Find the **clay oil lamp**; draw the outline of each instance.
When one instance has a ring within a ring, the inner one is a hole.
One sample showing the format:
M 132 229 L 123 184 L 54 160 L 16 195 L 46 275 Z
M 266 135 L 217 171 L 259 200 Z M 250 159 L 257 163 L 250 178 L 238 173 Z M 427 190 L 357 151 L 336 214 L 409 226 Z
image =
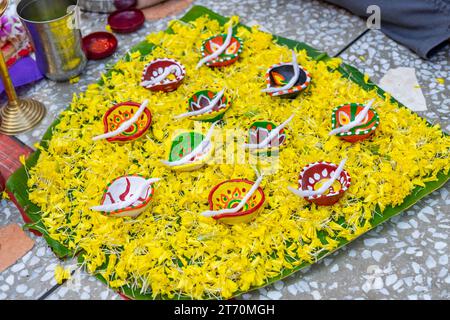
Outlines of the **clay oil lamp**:
M 288 188 L 296 195 L 304 198 L 308 201 L 323 206 L 334 205 L 344 194 L 350 186 L 351 179 L 348 173 L 343 168 L 347 159 L 343 159 L 338 166 L 332 163 L 326 162 L 317 162 L 309 164 L 301 170 L 298 183 L 299 183 L 298 189 L 290 187 Z
M 213 146 L 211 139 L 216 123 L 213 123 L 206 136 L 200 133 L 194 132 L 186 132 L 179 135 L 173 140 L 168 155 L 168 160 L 163 160 L 162 162 L 173 170 L 178 171 L 192 171 L 203 167 L 210 158 L 213 152 Z
M 286 144 L 287 137 L 287 133 L 285 129 L 286 125 L 293 119 L 294 115 L 293 113 L 288 119 L 284 121 L 281 125 L 277 126 L 272 122 L 265 120 L 260 121 L 256 121 L 250 126 L 249 130 L 248 143 L 243 146 L 251 151 L 259 155 L 277 155 L 280 147 Z
M 145 100 L 141 105 L 134 102 L 127 102 L 116 104 L 106 112 L 103 118 L 104 126 L 104 134 L 96 136 L 92 138 L 95 141 L 105 139 L 109 142 L 121 142 L 123 143 L 137 139 L 143 135 L 149 128 L 152 122 L 152 116 L 150 110 L 147 108 L 148 100 Z
M 210 211 L 206 211 L 202 213 L 203 216 L 210 217 L 218 221 L 228 224 L 247 223 L 254 219 L 262 209 L 265 201 L 265 196 L 263 190 L 259 186 L 262 180 L 263 176 L 260 176 L 256 182 L 240 179 L 226 180 L 215 186 L 210 192 L 208 200 L 210 207 Z
M 166 58 L 154 60 L 147 64 L 144 68 L 141 80 L 141 85 L 146 88 L 152 91 L 159 91 L 168 92 L 176 90 L 180 85 L 184 78 L 186 73 L 183 65 L 175 60 Z
M 267 70 L 265 78 L 266 78 L 267 87 L 261 91 L 265 92 L 272 96 L 278 96 L 288 98 L 294 98 L 303 90 L 307 88 L 311 81 L 311 76 L 304 68 L 298 65 L 295 51 L 292 51 L 292 62 L 288 63 L 281 63 L 273 65 Z
M 332 112 L 332 130 L 329 135 L 335 135 L 344 140 L 350 142 L 356 142 L 367 138 L 372 135 L 379 125 L 379 115 L 370 107 L 375 100 L 372 100 L 366 105 L 355 103 L 349 103 L 338 106 Z
M 125 216 L 136 217 L 150 206 L 150 203 L 155 191 L 153 184 L 161 179 L 157 178 L 147 179 L 139 175 L 126 175 L 117 178 L 107 185 L 102 198 L 100 206 L 91 207 L 91 210 L 101 212 L 105 215 L 112 217 L 123 217 Z
M 243 43 L 241 39 L 237 36 L 233 36 L 233 27 L 231 23 L 228 28 L 227 34 L 222 34 L 214 36 L 209 38 L 204 41 L 201 48 L 202 58 L 199 62 L 196 67 L 199 68 L 205 63 L 208 67 L 222 67 L 230 65 L 237 61 L 241 52 L 243 47 Z
M 179 115 L 175 117 L 176 119 L 187 118 L 197 121 L 214 122 L 219 120 L 223 118 L 224 113 L 229 109 L 231 105 L 229 101 L 225 95 L 223 90 L 218 93 L 208 90 L 203 90 L 194 94 L 188 101 L 188 112 Z

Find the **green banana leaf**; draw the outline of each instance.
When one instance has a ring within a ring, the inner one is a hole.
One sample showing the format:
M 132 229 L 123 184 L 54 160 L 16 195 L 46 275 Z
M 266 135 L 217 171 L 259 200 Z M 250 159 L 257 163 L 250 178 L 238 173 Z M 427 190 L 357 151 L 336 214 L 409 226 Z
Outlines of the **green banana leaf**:
M 36 150 L 26 161 L 26 167 L 19 168 L 7 181 L 7 189 L 11 193 L 33 222 L 24 226 L 42 232 L 45 239 L 56 255 L 61 258 L 78 255 L 78 263 L 84 262 L 83 252 L 73 252 L 60 243 L 50 238 L 40 218 L 40 208 L 29 200 L 29 190 L 27 186 L 27 169 L 34 167 L 39 159 L 40 151 Z M 383 212 L 377 207 L 371 221 L 372 229 L 385 221 L 407 209 L 424 197 L 443 186 L 450 177 L 450 173 L 441 172 L 437 176 L 438 180 L 425 183 L 424 187 L 417 186 L 409 196 L 405 198 L 402 204 L 395 207 L 386 207 Z M 375 90 L 380 96 L 384 96 L 385 92 L 370 81 L 365 81 L 362 73 L 350 65 L 343 64 L 336 69 L 344 77 L 354 82 L 367 91 Z M 276 42 L 289 48 L 304 49 L 313 60 L 320 61 L 326 61 L 330 59 L 328 55 L 313 48 L 304 43 L 277 36 L 273 36 Z M 193 6 L 180 20 L 189 23 L 204 15 L 216 20 L 223 25 L 228 19 L 202 6 Z M 120 293 L 132 299 L 156 299 L 150 293 L 142 294 L 135 288 L 124 286 L 119 289 Z M 309 263 L 304 263 L 293 269 L 285 270 L 277 276 L 268 280 L 263 286 L 268 285 L 284 278 L 309 265 Z M 155 46 L 145 41 L 132 48 L 129 52 L 140 51 L 143 56 L 149 54 Z M 49 141 L 52 137 L 54 127 L 60 122 L 58 118 L 48 129 L 42 138 L 41 145 L 46 150 Z M 321 259 L 349 243 L 350 241 L 343 239 L 339 239 L 339 247 L 332 251 L 321 253 L 317 260 Z M 95 276 L 106 285 L 106 280 L 101 276 L 101 271 L 106 269 L 107 262 L 97 270 Z M 323 243 L 326 243 L 325 235 L 319 233 L 319 237 Z M 392 101 L 397 103 L 401 107 L 405 107 L 400 103 L 391 97 Z M 180 296 L 175 299 L 190 299 L 186 296 Z M 158 299 L 169 299 L 165 296 L 157 296 Z M 112 69 L 104 75 L 108 77 L 111 73 Z M 252 287 L 249 291 L 257 289 L 260 287 Z M 236 297 L 245 292 L 237 292 Z M 101 79 L 98 84 L 104 84 Z M 173 32 L 169 28 L 166 32 Z M 128 55 L 123 59 L 129 59 Z

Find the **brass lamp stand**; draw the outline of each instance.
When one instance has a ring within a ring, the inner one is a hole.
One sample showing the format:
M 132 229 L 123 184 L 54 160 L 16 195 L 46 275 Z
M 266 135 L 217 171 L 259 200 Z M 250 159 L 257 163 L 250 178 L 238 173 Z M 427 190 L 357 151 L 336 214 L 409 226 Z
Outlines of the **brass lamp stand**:
M 26 131 L 30 129 L 40 122 L 45 114 L 45 108 L 43 104 L 33 99 L 18 99 L 16 92 L 9 75 L 7 66 L 4 58 L 2 52 L 0 52 L 0 75 L 4 85 L 5 91 L 8 97 L 8 102 L 2 107 L 0 107 L 0 133 L 8 135 L 14 135 Z M 0 0 L 0 18 L 4 13 L 8 5 L 8 0 Z

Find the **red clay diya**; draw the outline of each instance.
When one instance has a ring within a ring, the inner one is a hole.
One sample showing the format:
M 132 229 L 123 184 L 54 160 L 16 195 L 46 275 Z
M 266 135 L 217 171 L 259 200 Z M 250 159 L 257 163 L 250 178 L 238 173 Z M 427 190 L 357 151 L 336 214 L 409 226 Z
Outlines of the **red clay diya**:
M 367 114 L 360 124 L 347 131 L 335 134 L 340 138 L 346 141 L 351 142 L 355 142 L 366 139 L 373 134 L 376 129 L 379 125 L 379 117 L 377 113 L 371 107 Z M 333 108 L 331 122 L 332 120 L 332 128 L 333 130 L 345 125 L 355 120 L 357 116 L 365 107 L 365 105 L 356 103 L 348 103 L 339 106 L 334 109 Z
M 184 66 L 180 63 L 172 59 L 165 58 L 163 59 L 157 59 L 152 61 L 145 66 L 143 72 L 141 80 L 142 80 L 141 85 L 146 88 L 152 91 L 161 91 L 168 92 L 176 90 L 180 85 L 184 78 L 186 73 Z M 168 74 L 165 77 L 164 74 Z
M 128 175 L 126 176 L 122 176 L 117 178 L 108 184 L 104 192 L 101 202 L 101 206 L 116 204 L 128 200 L 137 192 L 141 191 L 141 187 L 146 183 L 147 179 L 139 175 Z M 137 200 L 127 207 L 109 212 L 103 212 L 104 215 L 119 217 L 128 216 L 135 217 L 137 216 L 149 207 L 152 198 L 155 190 L 151 184 L 146 186 Z
M 116 38 L 113 34 L 106 32 L 96 32 L 89 34 L 82 39 L 82 44 L 83 48 L 86 53 L 88 59 L 93 60 L 97 60 L 102 59 L 108 57 L 114 53 L 117 48 L 118 42 Z
M 208 200 L 210 207 L 210 209 L 215 211 L 225 209 L 232 209 L 239 205 L 241 201 L 253 186 L 254 182 L 242 179 L 234 179 L 230 180 L 224 181 L 214 187 L 210 192 Z M 214 219 L 227 224 L 246 223 L 254 219 L 261 210 L 265 201 L 265 196 L 261 187 L 257 187 L 256 191 L 244 205 L 242 209 L 235 213 L 227 213 L 213 216 Z
M 107 133 L 118 129 L 122 123 L 132 118 L 135 113 L 140 107 L 140 103 L 130 102 L 123 102 L 115 105 L 106 112 L 103 118 L 104 126 L 104 132 Z M 149 109 L 145 108 L 143 112 L 135 123 L 134 123 L 125 131 L 113 137 L 106 138 L 107 141 L 112 142 L 125 142 L 137 139 L 143 135 L 149 128 L 152 122 L 152 116 Z
M 138 9 L 132 8 L 122 10 L 118 10 L 112 13 L 108 17 L 108 24 L 114 32 L 121 33 L 130 33 L 135 31 L 139 29 L 143 25 L 145 21 L 145 17 L 142 11 Z
M 311 191 L 320 189 L 324 183 L 330 180 L 335 171 L 338 167 L 337 165 L 329 162 L 322 162 L 310 163 L 301 170 L 298 182 L 299 184 L 299 189 L 304 191 L 309 190 Z M 343 170 L 340 175 L 328 189 L 323 194 L 306 197 L 304 198 L 308 201 L 323 206 L 331 205 L 337 202 L 344 194 L 351 184 L 351 178 L 347 171 Z
M 242 52 L 243 44 L 242 40 L 236 36 L 232 36 L 229 44 L 223 52 L 219 56 L 204 63 L 209 67 L 222 67 L 230 65 L 237 61 L 241 52 Z M 216 51 L 224 44 L 228 34 L 221 34 L 209 38 L 204 41 L 201 48 L 202 57 L 204 58 L 211 55 Z
M 210 122 L 214 122 L 223 118 L 224 113 L 229 109 L 231 105 L 230 102 L 224 94 L 222 96 L 212 108 L 212 109 L 205 113 L 192 116 L 188 117 L 192 120 Z M 203 90 L 194 94 L 188 101 L 188 112 L 195 112 L 201 110 L 206 107 L 210 106 L 217 93 L 209 90 Z

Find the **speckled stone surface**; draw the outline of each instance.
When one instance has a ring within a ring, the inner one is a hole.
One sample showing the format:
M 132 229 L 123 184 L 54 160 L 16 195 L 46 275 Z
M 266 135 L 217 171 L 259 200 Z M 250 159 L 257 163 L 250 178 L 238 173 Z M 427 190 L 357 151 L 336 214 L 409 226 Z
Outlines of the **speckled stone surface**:
M 268 287 L 243 295 L 242 299 L 450 299 L 450 275 L 448 271 L 450 223 L 450 188 L 448 184 L 402 214 L 366 234 L 350 244 L 316 264 Z M 223 15 L 239 15 L 243 23 L 250 24 L 256 22 L 272 33 L 307 43 L 318 49 L 333 55 L 365 29 L 365 22 L 342 9 L 317 1 L 267 1 L 247 0 L 219 1 L 201 0 L 194 3 L 206 6 Z M 401 66 L 414 68 L 427 102 L 428 111 L 419 113 L 433 123 L 440 123 L 445 131 L 449 132 L 450 81 L 449 50 L 441 52 L 429 61 L 422 60 L 378 31 L 372 30 L 341 55 L 344 60 L 367 73 L 376 84 L 388 69 Z M 85 90 L 87 85 L 98 80 L 101 72 L 125 53 L 127 49 L 141 41 L 146 34 L 165 29 L 168 21 L 175 17 L 168 17 L 159 21 L 146 22 L 145 27 L 132 35 L 117 35 L 119 42 L 118 52 L 112 57 L 101 61 L 91 61 L 77 84 L 57 83 L 45 80 L 18 90 L 21 96 L 30 96 L 46 103 L 48 113 L 43 122 L 32 131 L 18 136 L 21 140 L 30 145 L 38 142 L 48 126 L 69 103 L 73 94 Z M 36 242 L 34 248 L 14 265 L 0 274 L 0 299 L 37 299 L 56 283 L 53 277 L 55 265 L 75 266 L 75 260 L 61 261 L 51 252 L 42 238 L 30 235 Z M 84 271 L 78 270 L 71 280 L 51 294 L 47 299 L 121 299 L 121 297 Z M 105 29 L 106 15 L 83 13 L 81 24 L 83 34 Z M 10 202 L 3 199 L 0 203 L 0 226 L 12 223 L 23 224 L 18 211 Z M 436 82 L 436 78 L 448 79 L 443 85 Z

